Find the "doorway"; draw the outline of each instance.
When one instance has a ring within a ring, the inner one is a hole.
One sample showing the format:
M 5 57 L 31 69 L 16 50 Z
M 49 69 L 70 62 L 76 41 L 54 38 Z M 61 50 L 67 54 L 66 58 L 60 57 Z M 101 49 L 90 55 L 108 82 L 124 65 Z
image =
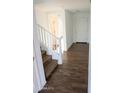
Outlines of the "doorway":
M 50 33 L 51 33 L 55 36 L 59 38 L 64 36 L 64 30 L 62 16 L 57 14 L 51 13 L 53 14 L 48 14 L 48 19 L 49 29 Z M 56 50 L 58 46 L 58 42 L 53 36 L 51 44 L 53 50 Z M 64 48 L 64 44 L 63 37 L 61 41 L 62 52 L 63 54 Z
M 50 32 L 55 36 L 57 36 L 58 32 L 58 21 L 57 16 L 53 15 L 50 15 L 49 18 L 49 24 Z M 55 50 L 57 49 L 57 42 L 55 38 L 54 37 L 50 38 L 52 39 L 51 42 L 52 49 Z
M 77 19 L 76 24 L 76 42 L 88 42 L 88 19 L 86 18 L 81 17 Z

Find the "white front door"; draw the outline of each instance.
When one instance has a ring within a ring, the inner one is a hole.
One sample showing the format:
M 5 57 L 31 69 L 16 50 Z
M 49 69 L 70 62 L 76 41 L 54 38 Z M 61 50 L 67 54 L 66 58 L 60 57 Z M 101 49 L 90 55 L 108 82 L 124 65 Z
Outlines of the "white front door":
M 76 22 L 76 42 L 87 42 L 88 40 L 88 22 L 87 18 L 78 18 Z

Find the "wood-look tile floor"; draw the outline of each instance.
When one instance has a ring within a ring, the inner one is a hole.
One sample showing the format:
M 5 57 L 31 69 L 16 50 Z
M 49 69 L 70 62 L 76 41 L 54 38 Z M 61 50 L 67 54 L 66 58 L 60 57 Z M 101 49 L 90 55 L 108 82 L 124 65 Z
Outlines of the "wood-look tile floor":
M 44 88 L 44 89 L 41 90 L 40 93 L 87 93 L 88 85 L 88 51 L 89 47 L 88 44 L 73 44 L 71 48 L 66 52 L 64 52 L 63 57 L 63 64 L 59 66 L 58 67 L 54 72 L 50 78 L 49 79 L 47 83 Z

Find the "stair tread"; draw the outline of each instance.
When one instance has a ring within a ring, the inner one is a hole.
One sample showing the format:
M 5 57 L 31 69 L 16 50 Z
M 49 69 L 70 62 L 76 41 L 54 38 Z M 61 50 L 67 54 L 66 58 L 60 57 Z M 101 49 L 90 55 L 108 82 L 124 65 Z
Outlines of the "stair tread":
M 52 60 L 52 55 L 46 55 L 44 56 L 43 57 L 43 63 L 48 62 L 46 61 Z
M 45 55 L 46 55 L 46 51 L 45 50 L 41 50 L 42 56 Z
M 47 78 L 48 78 L 55 69 L 56 68 L 58 64 L 57 65 L 57 60 L 53 60 L 50 62 L 49 63 L 45 68 L 46 79 Z

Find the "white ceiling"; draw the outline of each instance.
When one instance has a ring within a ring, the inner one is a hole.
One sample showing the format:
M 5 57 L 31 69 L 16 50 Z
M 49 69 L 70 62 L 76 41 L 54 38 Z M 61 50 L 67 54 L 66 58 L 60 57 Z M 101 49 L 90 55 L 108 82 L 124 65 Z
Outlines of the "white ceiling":
M 77 11 L 86 11 L 90 10 L 90 0 L 34 0 L 34 3 L 44 11 L 54 10 L 59 9 L 66 9 L 72 11 L 72 12 Z

